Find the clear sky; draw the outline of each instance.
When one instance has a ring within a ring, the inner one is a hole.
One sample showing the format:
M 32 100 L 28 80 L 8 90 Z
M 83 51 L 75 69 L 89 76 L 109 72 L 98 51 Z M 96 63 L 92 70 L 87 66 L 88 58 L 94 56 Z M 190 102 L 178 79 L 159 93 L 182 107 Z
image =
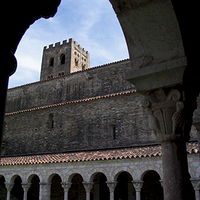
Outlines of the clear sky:
M 16 73 L 10 77 L 9 88 L 37 81 L 39 80 L 43 48 L 44 46 L 68 39 L 72 38 L 90 53 L 90 66 L 93 67 L 112 62 L 128 58 L 129 57 L 125 39 L 116 15 L 113 10 L 109 0 L 62 0 L 61 4 L 58 9 L 58 11 L 54 18 L 47 19 L 41 19 L 35 22 L 28 30 L 21 41 L 16 54 L 18 62 L 18 67 Z

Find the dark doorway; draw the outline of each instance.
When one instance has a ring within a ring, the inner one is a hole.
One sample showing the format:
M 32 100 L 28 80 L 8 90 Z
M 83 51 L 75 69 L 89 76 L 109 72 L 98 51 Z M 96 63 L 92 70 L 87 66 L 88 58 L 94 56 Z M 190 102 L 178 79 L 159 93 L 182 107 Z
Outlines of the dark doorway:
M 118 176 L 117 180 L 117 184 L 115 190 L 114 197 L 115 195 L 114 199 L 117 200 L 135 200 L 136 198 L 136 196 L 135 189 L 134 189 L 132 181 L 133 181 L 132 176 L 127 172 L 123 172 Z
M 109 188 L 107 186 L 107 182 L 106 184 L 107 179 L 105 175 L 103 173 L 99 173 L 97 174 L 96 174 L 93 180 L 93 187 L 91 193 L 91 198 L 89 199 L 94 200 L 109 200 L 110 196 Z
M 2 176 L 0 176 L 0 199 L 4 200 L 5 198 L 6 200 L 7 191 L 5 185 L 5 178 Z
M 68 195 L 69 198 L 67 199 L 72 200 L 85 200 L 86 198 L 86 194 L 85 189 L 83 185 L 83 179 L 81 175 L 77 174 L 75 175 L 74 175 L 71 181 L 72 184 L 69 190 Z
M 143 180 L 144 181 L 143 186 L 141 192 L 141 200 L 163 200 L 163 189 L 160 182 L 160 177 L 158 173 L 152 170 L 150 171 L 149 171 L 144 175 Z
M 40 181 L 38 176 L 36 175 L 34 175 L 31 180 L 31 185 L 28 191 L 27 198 L 29 200 L 39 200 L 39 183 Z
M 17 176 L 14 181 L 14 185 L 11 191 L 11 198 L 12 196 L 18 199 L 19 200 L 23 200 L 24 192 L 24 191 L 22 187 L 22 183 L 21 185 L 22 181 L 20 176 Z
M 62 181 L 60 176 L 57 174 L 53 176 L 51 182 L 51 191 L 50 200 L 64 200 L 64 190 L 61 184 Z

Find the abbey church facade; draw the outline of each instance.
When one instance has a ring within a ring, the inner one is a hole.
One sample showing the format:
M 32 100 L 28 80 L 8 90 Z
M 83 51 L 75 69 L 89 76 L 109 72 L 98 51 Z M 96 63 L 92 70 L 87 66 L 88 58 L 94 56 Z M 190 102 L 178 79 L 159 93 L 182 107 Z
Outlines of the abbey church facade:
M 40 81 L 9 89 L 7 95 L 6 116 L 5 114 L 2 156 L 0 167 L 0 199 L 37 200 L 144 200 L 163 200 L 162 176 L 162 153 L 160 144 L 156 140 L 155 135 L 149 128 L 148 119 L 141 106 L 142 95 L 138 93 L 133 85 L 126 81 L 126 76 L 131 68 L 129 59 L 90 68 L 90 57 L 88 52 L 72 39 L 44 48 L 42 61 Z M 199 196 L 200 171 L 199 150 L 196 131 L 193 127 L 191 134 L 191 138 L 187 146 L 189 167 L 192 183 L 198 200 Z

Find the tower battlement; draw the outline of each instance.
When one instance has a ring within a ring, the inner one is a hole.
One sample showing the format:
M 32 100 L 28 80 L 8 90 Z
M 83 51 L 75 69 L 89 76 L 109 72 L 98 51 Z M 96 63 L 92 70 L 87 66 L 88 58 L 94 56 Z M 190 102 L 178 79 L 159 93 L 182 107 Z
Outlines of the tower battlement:
M 40 80 L 42 80 L 66 74 L 84 70 L 89 68 L 90 66 L 89 56 L 89 52 L 82 48 L 80 44 L 79 44 L 71 38 L 70 37 L 69 41 L 65 40 L 64 39 L 62 43 L 58 42 L 54 44 L 50 44 L 49 47 L 45 46 L 43 50 L 43 54 L 41 72 Z

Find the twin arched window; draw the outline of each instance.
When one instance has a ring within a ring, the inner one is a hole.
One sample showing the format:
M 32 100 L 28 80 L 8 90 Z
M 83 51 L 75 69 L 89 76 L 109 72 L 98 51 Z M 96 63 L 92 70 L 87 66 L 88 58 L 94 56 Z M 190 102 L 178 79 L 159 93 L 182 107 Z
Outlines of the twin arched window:
M 60 65 L 66 64 L 65 63 L 65 54 L 61 54 L 60 57 Z M 49 60 L 49 66 L 52 66 L 53 68 L 54 64 L 54 59 L 52 56 Z

